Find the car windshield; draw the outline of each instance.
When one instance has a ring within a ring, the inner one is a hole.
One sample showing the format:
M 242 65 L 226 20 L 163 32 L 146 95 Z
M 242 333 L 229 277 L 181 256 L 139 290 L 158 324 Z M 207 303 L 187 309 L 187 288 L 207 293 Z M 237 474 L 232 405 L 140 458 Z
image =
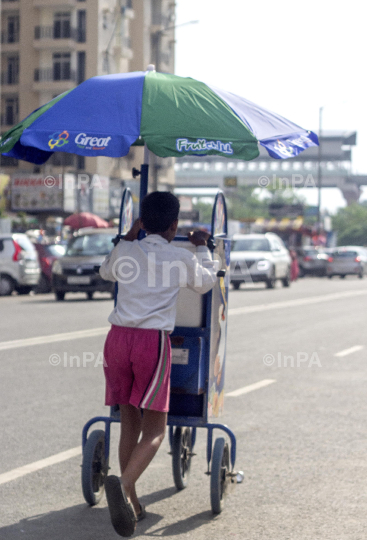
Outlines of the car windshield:
M 59 245 L 60 244 L 56 244 L 52 245 L 48 245 L 44 247 L 46 247 L 46 251 L 52 256 L 59 257 L 63 256 L 65 253 L 65 246 Z
M 354 258 L 359 254 L 355 251 L 344 251 L 340 252 L 336 252 L 334 255 L 335 257 L 342 258 Z
M 65 255 L 72 256 L 83 256 L 106 255 L 112 250 L 113 246 L 111 241 L 114 235 L 104 234 L 89 234 L 87 235 L 79 236 L 72 240 L 68 246 Z
M 269 241 L 265 238 L 249 238 L 245 239 L 235 240 L 233 244 L 232 251 L 270 251 L 270 246 Z

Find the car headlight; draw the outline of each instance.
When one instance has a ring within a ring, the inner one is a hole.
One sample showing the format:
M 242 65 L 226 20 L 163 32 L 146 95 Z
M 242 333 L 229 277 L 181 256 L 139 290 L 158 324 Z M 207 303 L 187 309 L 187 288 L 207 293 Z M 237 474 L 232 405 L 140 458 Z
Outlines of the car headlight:
M 57 260 L 53 263 L 52 269 L 52 273 L 59 275 L 63 274 L 61 273 L 63 272 L 61 263 Z
M 270 269 L 270 262 L 267 260 L 259 260 L 257 264 L 257 269 L 260 271 L 266 271 Z

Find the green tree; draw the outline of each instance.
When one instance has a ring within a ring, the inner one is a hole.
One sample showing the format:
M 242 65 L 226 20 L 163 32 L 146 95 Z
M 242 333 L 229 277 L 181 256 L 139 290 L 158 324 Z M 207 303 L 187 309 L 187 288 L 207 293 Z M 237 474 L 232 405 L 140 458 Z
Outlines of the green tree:
M 333 230 L 337 232 L 338 245 L 367 245 L 367 206 L 356 203 L 347 207 L 339 209 L 335 216 L 332 219 Z

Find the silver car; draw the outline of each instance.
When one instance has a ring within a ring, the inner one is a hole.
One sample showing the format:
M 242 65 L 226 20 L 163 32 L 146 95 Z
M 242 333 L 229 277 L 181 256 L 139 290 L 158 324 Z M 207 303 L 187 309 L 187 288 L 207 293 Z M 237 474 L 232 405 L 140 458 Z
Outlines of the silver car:
M 12 234 L 0 234 L 0 296 L 10 295 L 15 290 L 20 294 L 27 294 L 36 287 L 40 278 L 41 271 L 37 252 L 30 240 L 25 234 L 19 233 Z
M 92 228 L 88 229 L 86 228 L 79 230 L 77 235 L 69 242 L 64 256 L 58 259 L 53 263 L 52 270 L 52 287 L 55 293 L 56 300 L 61 301 L 65 300 L 65 294 L 69 292 L 85 292 L 89 300 L 93 299 L 93 293 L 97 291 L 104 292 L 109 292 L 113 297 L 114 289 L 114 282 L 103 280 L 95 269 L 101 265 L 105 258 L 113 248 L 112 239 L 117 235 L 117 229 L 109 228 L 104 229 Z
M 330 279 L 334 276 L 337 275 L 344 279 L 346 275 L 356 275 L 362 279 L 367 271 L 367 249 L 359 246 L 342 246 L 344 247 L 335 248 L 329 255 L 327 266 L 327 274 Z
M 233 240 L 231 254 L 230 279 L 234 289 L 239 289 L 241 283 L 264 282 L 268 288 L 275 288 L 276 280 L 280 279 L 285 287 L 290 287 L 290 278 L 291 258 L 288 250 L 279 236 L 273 233 L 259 234 L 234 235 Z

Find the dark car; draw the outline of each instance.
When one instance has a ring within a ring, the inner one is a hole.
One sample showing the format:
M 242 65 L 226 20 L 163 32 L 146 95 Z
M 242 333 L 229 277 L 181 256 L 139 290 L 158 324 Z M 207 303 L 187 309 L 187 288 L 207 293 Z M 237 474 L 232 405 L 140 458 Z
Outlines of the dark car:
M 113 247 L 112 240 L 117 235 L 117 229 L 107 228 L 105 229 L 87 228 L 79 230 L 76 236 L 72 238 L 68 245 L 64 256 L 53 263 L 52 269 L 52 285 L 57 301 L 63 301 L 67 292 L 85 292 L 89 300 L 92 299 L 94 292 L 109 292 L 113 298 L 114 292 L 114 283 L 110 281 L 104 281 L 96 271 L 96 267 L 100 266 Z
M 65 254 L 66 247 L 59 244 L 42 244 L 38 243 L 34 245 L 38 253 L 41 269 L 41 275 L 40 280 L 36 289 L 36 293 L 47 293 L 51 291 L 52 287 L 52 266 L 54 262 Z
M 306 275 L 321 276 L 325 276 L 327 271 L 327 263 L 329 255 L 321 248 L 311 246 L 309 247 L 298 248 L 297 252 L 298 256 L 299 276 L 302 277 Z

